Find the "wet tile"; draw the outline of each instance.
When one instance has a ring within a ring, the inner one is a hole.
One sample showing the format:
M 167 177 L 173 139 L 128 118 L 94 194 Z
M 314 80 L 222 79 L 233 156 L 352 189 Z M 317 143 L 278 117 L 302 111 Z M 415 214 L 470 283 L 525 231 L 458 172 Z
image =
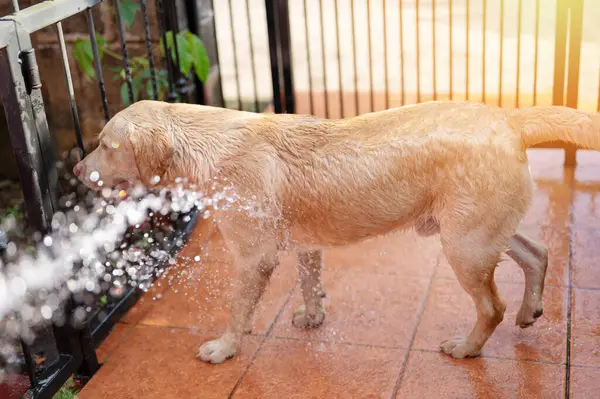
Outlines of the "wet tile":
M 583 290 L 573 289 L 572 300 L 571 357 L 571 365 L 579 365 L 600 367 L 600 291 Z
M 413 231 L 408 231 L 388 234 L 355 245 L 329 249 L 325 250 L 325 268 L 332 270 L 346 270 L 360 272 L 391 274 L 428 278 L 435 267 L 438 257 L 441 252 L 441 244 L 438 236 L 430 237 L 420 237 Z
M 216 263 L 199 264 L 188 272 L 186 278 L 180 277 L 178 282 L 155 303 L 151 311 L 141 320 L 141 324 L 160 326 L 185 327 L 208 331 L 224 330 L 228 324 L 233 285 L 236 278 L 236 273 L 234 264 Z M 296 283 L 297 273 L 295 266 L 295 258 L 286 257 L 275 272 L 263 297 L 258 306 L 254 324 L 253 333 L 258 334 L 265 333 L 288 298 Z
M 96 350 L 96 355 L 100 363 L 105 363 L 112 354 L 124 340 L 134 329 L 134 324 L 117 323 L 110 332 L 106 339 L 102 343 Z
M 392 275 L 385 275 L 361 273 L 335 272 L 324 272 L 324 286 L 327 296 L 325 303 L 327 314 L 323 325 L 315 329 L 298 329 L 292 325 L 293 310 L 303 303 L 300 290 L 296 290 L 292 298 L 282 313 L 272 334 L 278 337 L 293 338 L 312 341 L 326 341 L 408 348 L 409 342 L 418 321 L 419 309 L 426 294 L 428 280 Z
M 9 373 L 2 376 L 2 380 L 0 382 L 0 398 L 7 399 L 18 399 L 24 397 L 24 394 L 28 391 L 30 384 L 29 376 Z
M 143 319 L 153 306 L 156 300 L 164 295 L 169 288 L 179 277 L 182 271 L 186 269 L 198 253 L 204 253 L 215 247 L 215 251 L 207 252 L 211 254 L 215 253 L 220 256 L 224 253 L 220 239 L 220 235 L 214 224 L 209 220 L 200 220 L 191 234 L 187 243 L 177 256 L 177 264 L 168 266 L 164 275 L 156 279 L 151 287 L 141 297 L 137 302 L 121 320 L 123 322 L 132 324 L 136 324 Z
M 165 278 L 158 278 L 148 290 L 141 296 L 133 307 L 125 314 L 121 320 L 121 322 L 135 325 L 141 321 L 152 308 L 158 298 L 160 298 L 169 288 L 169 281 Z
M 568 228 L 555 228 L 550 226 L 532 225 L 521 225 L 519 231 L 538 242 L 543 243 L 549 251 L 549 263 L 545 281 L 546 285 L 563 286 L 568 286 L 569 260 L 569 242 L 570 236 Z M 520 268 L 507 254 L 503 256 L 504 261 L 500 263 L 495 273 L 496 282 L 502 282 L 524 284 L 525 281 L 523 272 Z M 437 272 L 436 277 L 441 278 L 457 279 L 445 257 L 442 256 Z
M 339 344 L 319 344 L 290 340 L 268 339 L 234 394 L 233 398 L 259 398 L 263 399 L 276 398 L 341 398 L 345 397 L 366 398 L 389 398 L 393 391 L 396 380 L 400 372 L 405 354 L 403 350 L 395 350 L 367 347 L 361 347 Z
M 498 283 L 499 290 L 507 305 L 504 321 L 499 325 L 482 350 L 483 356 L 500 357 L 523 360 L 539 360 L 549 362 L 564 362 L 566 354 L 567 304 L 567 288 L 557 287 L 546 287 L 544 294 L 544 315 L 530 328 L 522 329 L 515 325 L 516 315 L 522 301 L 524 285 Z M 455 335 L 467 335 L 475 324 L 476 312 L 472 300 L 456 280 L 434 280 L 414 342 L 413 348 L 438 351 L 441 342 Z
M 188 330 L 157 327 L 137 326 L 134 331 L 116 351 L 109 362 L 105 364 L 77 396 L 82 399 L 109 398 L 131 399 L 138 398 L 219 398 L 227 397 L 256 351 L 260 342 L 259 338 L 250 336 L 244 340 L 240 353 L 234 358 L 216 366 L 199 361 L 195 357 L 197 347 L 205 341 L 214 337 L 194 333 Z
M 593 165 L 600 166 L 600 152 L 593 150 L 577 150 L 577 160 L 578 166 Z
M 571 398 L 578 399 L 596 398 L 600 397 L 600 384 L 597 382 L 600 381 L 600 369 L 592 369 L 572 366 L 570 372 L 570 388 Z
M 600 193 L 600 153 L 593 151 L 582 151 L 578 153 L 578 164 L 575 170 L 574 199 L 573 202 L 573 218 L 575 226 L 596 228 L 600 227 L 600 196 L 597 194 Z
M 540 179 L 535 179 L 536 185 L 531 206 L 521 222 L 524 224 L 535 224 L 539 225 L 560 227 L 565 228 L 569 226 L 570 220 L 570 207 L 572 194 L 570 184 L 561 182 L 547 181 Z
M 561 150 L 547 149 L 533 149 L 528 151 L 528 155 L 531 173 L 535 181 L 536 186 L 532 203 L 528 212 L 523 219 L 523 224 L 529 224 L 560 227 L 568 227 L 570 219 L 569 215 L 571 196 L 572 173 L 570 170 L 563 167 L 564 159 L 564 152 Z
M 565 173 L 564 162 L 564 150 L 560 149 L 537 149 L 528 149 L 527 152 L 531 175 L 534 179 L 547 180 L 552 180 L 558 182 L 562 182 L 569 174 Z
M 585 229 L 577 228 L 573 230 L 573 253 L 572 258 L 573 280 L 573 286 L 581 288 L 600 288 L 600 267 L 598 267 L 600 260 L 600 247 L 598 244 L 600 241 L 600 230 Z
M 564 382 L 565 366 L 560 365 L 499 359 L 481 358 L 473 359 L 455 360 L 438 353 L 412 351 L 409 357 L 405 372 L 396 398 L 426 399 L 437 398 L 564 398 Z

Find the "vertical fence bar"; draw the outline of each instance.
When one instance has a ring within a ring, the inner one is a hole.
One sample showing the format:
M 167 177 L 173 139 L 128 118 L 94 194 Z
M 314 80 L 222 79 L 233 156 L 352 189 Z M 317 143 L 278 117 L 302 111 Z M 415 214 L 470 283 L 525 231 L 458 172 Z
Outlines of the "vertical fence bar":
M 580 69 L 580 59 L 582 38 L 583 16 L 583 0 L 570 0 L 570 14 L 571 18 L 570 23 L 569 40 L 567 88 L 567 93 L 566 104 L 568 107 L 577 108 L 578 104 L 579 75 Z
M 200 24 L 197 0 L 185 0 L 185 5 L 187 20 L 187 25 L 190 32 L 200 37 L 201 36 L 206 49 L 207 53 L 210 54 L 210 50 L 209 46 L 211 41 L 215 38 L 216 33 L 214 31 L 214 20 L 211 24 L 212 38 L 206 33 L 202 34 L 202 30 Z M 206 104 L 205 93 L 205 86 L 204 84 L 195 73 L 192 73 L 192 78 L 195 86 L 194 95 L 194 102 L 197 104 Z M 213 58 L 209 55 L 210 61 L 218 66 L 218 51 L 215 49 Z M 203 3 L 203 6 L 208 8 L 212 6 L 212 1 Z M 216 106 L 218 103 L 212 103 L 208 105 Z M 220 77 L 217 82 L 220 85 Z M 211 12 L 214 8 L 209 8 Z M 215 89 L 220 86 L 215 86 Z
M 147 7 L 147 0 L 140 0 L 140 5 L 142 13 L 144 25 L 144 30 L 146 50 L 148 58 L 150 72 L 152 91 L 153 94 L 152 97 L 153 100 L 158 100 L 159 95 L 157 82 L 155 65 L 153 53 L 149 21 Z
M 522 0 L 518 0 L 518 13 L 517 44 L 516 70 L 516 100 L 515 104 L 517 109 L 519 107 L 520 93 L 520 66 L 521 44 L 522 18 Z
M 452 0 L 448 0 L 449 14 L 449 69 L 448 67 L 449 73 L 449 96 L 450 100 L 453 100 L 453 53 L 453 13 Z
M 534 41 L 535 39 L 534 50 L 534 70 L 533 93 L 533 106 L 537 105 L 537 93 L 538 69 L 538 65 L 539 35 L 540 11 L 540 0 L 536 0 L 535 21 L 535 36 Z
M 415 13 L 416 15 L 415 20 L 416 24 L 415 27 L 416 33 L 415 37 L 416 41 L 416 73 L 417 95 L 417 103 L 421 103 L 420 79 L 420 46 L 419 23 L 419 6 L 420 0 L 415 0 Z
M 85 151 L 83 143 L 80 121 L 76 103 L 74 90 L 66 46 L 63 32 L 62 23 L 58 22 L 56 26 L 60 49 L 68 92 L 70 107 L 74 125 L 77 145 L 80 150 L 82 159 L 85 155 Z
M 31 387 L 36 387 L 38 384 L 37 372 L 36 368 L 36 364 L 31 353 L 31 349 L 21 338 L 20 342 L 29 378 Z
M 309 100 L 310 114 L 314 116 L 314 103 L 312 81 L 312 68 L 310 53 L 309 28 L 308 19 L 307 4 L 307 0 L 303 0 L 304 12 L 304 21 L 305 33 L 306 51 L 306 55 L 308 76 Z
M 383 19 L 383 35 L 384 57 L 384 71 L 385 93 L 385 108 L 388 109 L 389 107 L 389 95 L 388 60 L 387 35 L 387 29 L 386 6 L 386 0 L 382 0 L 383 6 L 383 11 L 382 15 Z
M 344 107 L 344 103 L 342 81 L 341 53 L 340 44 L 339 23 L 338 0 L 334 0 L 335 16 L 336 43 L 337 53 L 338 75 L 339 95 L 340 117 L 345 117 Z
M 552 105 L 564 105 L 565 74 L 566 70 L 567 31 L 568 19 L 568 7 L 567 0 L 557 0 L 556 17 L 556 29 L 554 71 L 553 94 Z
M 19 172 L 20 181 L 24 196 L 28 219 L 32 227 L 44 232 L 48 230 L 54 210 L 58 205 L 58 179 L 55 163 L 54 151 L 46 118 L 37 63 L 29 34 L 19 25 L 11 21 L 0 21 L 0 30 L 6 33 L 7 46 L 0 49 L 0 98 L 3 104 L 12 145 Z
M 293 82 L 293 76 L 291 54 L 291 37 L 289 21 L 289 17 L 288 0 L 277 0 L 278 8 L 279 40 L 281 52 L 281 61 L 283 79 L 285 102 L 286 112 L 291 113 L 295 113 L 295 104 Z
M 260 112 L 259 102 L 257 88 L 257 81 L 255 64 L 254 45 L 253 35 L 251 26 L 250 11 L 249 0 L 245 0 L 246 11 L 248 30 L 249 39 L 250 43 L 250 61 L 252 77 L 253 90 L 254 96 L 255 112 Z
M 15 13 L 19 11 L 20 11 L 20 6 L 19 8 L 18 0 L 12 0 L 13 9 Z
M 486 101 L 486 39 L 487 17 L 487 0 L 483 0 L 483 5 L 482 3 L 483 10 L 482 33 L 482 102 L 485 103 Z
M 172 28 L 173 44 L 175 52 L 176 64 L 174 67 L 174 75 L 178 76 L 176 83 L 176 87 L 180 100 L 184 102 L 190 101 L 187 97 L 188 92 L 187 87 L 187 77 L 181 70 L 181 61 L 179 47 L 179 42 L 180 38 L 178 37 L 180 29 L 179 28 L 179 18 L 177 4 L 177 0 L 172 0 L 169 14 Z
M 353 57 L 354 77 L 355 99 L 355 112 L 358 116 L 359 112 L 359 97 L 358 76 L 358 70 L 356 48 L 357 39 L 356 41 L 355 19 L 354 4 L 354 0 L 350 0 L 351 21 L 353 46 Z
M 319 0 L 320 11 L 319 12 L 320 23 L 321 45 L 322 66 L 324 93 L 325 115 L 328 119 L 330 114 L 329 111 L 328 91 L 327 82 L 327 72 L 325 43 L 324 24 L 324 16 L 323 1 Z
M 400 0 L 398 5 L 399 9 L 399 38 L 400 50 L 399 48 L 400 54 L 400 73 L 401 95 L 401 105 L 405 105 L 405 74 L 404 53 L 403 20 L 403 7 L 402 0 Z
M 578 102 L 579 77 L 580 69 L 580 60 L 582 39 L 583 17 L 583 0 L 572 0 L 570 3 L 570 15 L 571 17 L 569 35 L 569 48 L 567 86 L 566 106 L 573 108 L 578 108 Z M 571 166 L 576 165 L 576 147 L 568 144 L 565 148 L 565 164 Z
M 372 43 L 371 32 L 371 4 L 369 0 L 367 0 L 367 29 L 368 47 L 369 69 L 369 103 L 370 105 L 369 110 L 371 113 L 374 109 L 374 94 L 373 71 Z
M 466 14 L 465 18 L 466 32 L 466 42 L 465 65 L 465 73 L 466 71 L 465 86 L 466 100 L 469 101 L 469 26 L 470 4 L 469 0 L 466 0 Z
M 432 63 L 433 61 L 432 69 L 433 93 L 433 97 L 434 101 L 437 100 L 437 83 L 436 60 L 436 0 L 432 0 Z
M 171 103 L 177 101 L 177 95 L 175 91 L 174 84 L 174 75 L 173 75 L 171 58 L 172 58 L 170 50 L 168 47 L 167 36 L 167 31 L 168 27 L 167 22 L 165 15 L 163 0 L 156 0 L 156 6 L 157 18 L 162 38 L 162 42 L 165 58 L 165 66 L 167 71 L 168 89 L 167 101 Z
M 97 43 L 95 28 L 94 24 L 92 8 L 88 8 L 86 14 L 87 19 L 88 29 L 94 62 L 94 66 L 99 88 L 100 92 L 101 100 L 104 116 L 105 122 L 108 122 L 110 118 L 110 113 L 108 105 L 106 90 L 103 75 L 100 59 L 99 49 Z
M 281 75 L 280 58 L 278 40 L 277 12 L 276 8 L 277 6 L 276 0 L 265 0 L 267 20 L 268 35 L 270 55 L 271 71 L 273 91 L 273 102 L 275 113 L 283 113 L 283 105 L 281 87 Z
M 119 0 L 114 0 L 113 4 L 115 9 L 116 15 L 117 24 L 121 43 L 121 51 L 123 58 L 123 66 L 125 73 L 126 82 L 130 104 L 132 104 L 135 100 L 130 66 L 128 58 L 128 54 L 124 29 L 121 14 L 120 4 Z
M 504 27 L 504 0 L 500 0 L 500 33 L 499 38 L 500 36 L 499 60 L 499 81 L 498 102 L 498 106 L 502 106 L 502 97 L 503 75 L 503 49 Z
M 239 75 L 239 65 L 237 55 L 237 49 L 235 36 L 235 32 L 233 18 L 233 11 L 232 0 L 228 0 L 229 20 L 229 24 L 230 32 L 232 40 L 232 47 L 233 55 L 235 70 L 235 79 L 237 95 L 237 106 L 238 110 L 242 110 L 241 89 Z

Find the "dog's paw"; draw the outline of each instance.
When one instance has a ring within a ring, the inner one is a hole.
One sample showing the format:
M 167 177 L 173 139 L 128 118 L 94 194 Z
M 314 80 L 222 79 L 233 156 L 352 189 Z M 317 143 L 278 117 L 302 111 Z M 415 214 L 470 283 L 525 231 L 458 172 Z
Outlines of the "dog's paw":
M 221 338 L 207 342 L 200 346 L 197 356 L 202 361 L 214 364 L 217 364 L 233 357 L 237 351 L 237 345 L 229 340 Z
M 468 342 L 468 340 L 464 337 L 455 337 L 441 343 L 440 348 L 444 353 L 450 355 L 456 359 L 463 359 L 467 357 L 477 357 L 480 353 L 480 349 L 473 344 Z
M 537 304 L 529 306 L 527 304 L 523 304 L 519 310 L 517 315 L 515 324 L 522 328 L 527 328 L 531 326 L 536 322 L 538 318 L 542 316 L 543 312 L 543 305 L 541 302 Z
M 321 325 L 325 318 L 325 312 L 323 308 L 318 309 L 317 314 L 308 314 L 304 305 L 298 307 L 294 313 L 292 321 L 293 325 L 298 328 L 315 328 Z

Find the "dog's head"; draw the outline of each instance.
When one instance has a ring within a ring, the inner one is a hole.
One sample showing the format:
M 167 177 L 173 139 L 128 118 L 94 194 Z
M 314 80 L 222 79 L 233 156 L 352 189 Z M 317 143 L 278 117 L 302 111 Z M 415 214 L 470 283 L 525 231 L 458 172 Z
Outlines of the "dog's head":
M 85 185 L 96 190 L 106 187 L 112 188 L 123 185 L 141 184 L 145 185 L 154 184 L 166 173 L 173 154 L 173 141 L 164 112 L 164 103 L 149 101 L 142 101 L 132 105 L 118 113 L 108 122 L 99 135 L 97 148 L 75 165 L 73 172 Z

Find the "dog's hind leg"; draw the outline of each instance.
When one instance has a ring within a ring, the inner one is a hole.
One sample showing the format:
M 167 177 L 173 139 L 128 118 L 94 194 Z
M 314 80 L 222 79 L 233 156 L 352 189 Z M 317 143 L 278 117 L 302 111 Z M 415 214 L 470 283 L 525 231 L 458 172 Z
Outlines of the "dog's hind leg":
M 316 250 L 314 251 L 304 251 L 298 253 L 298 268 L 300 279 L 302 292 L 305 304 L 296 310 L 293 317 L 293 325 L 299 328 L 312 328 L 320 326 L 324 322 L 325 314 L 322 299 L 325 295 L 321 279 L 321 275 L 323 259 L 323 250 Z
M 548 263 L 548 251 L 544 246 L 532 240 L 521 233 L 517 232 L 509 241 L 509 249 L 506 253 L 520 266 L 524 273 L 525 277 L 525 287 L 523 300 L 516 319 L 516 324 L 522 328 L 530 327 L 543 313 L 543 296 L 545 276 Z
M 475 326 L 467 337 L 454 337 L 441 343 L 441 350 L 457 359 L 478 356 L 483 346 L 503 319 L 506 306 L 499 294 L 494 281 L 494 272 L 502 251 L 501 237 L 495 237 L 491 240 L 484 229 L 460 231 L 449 231 L 442 227 L 441 233 L 444 252 L 461 285 L 474 301 L 477 313 L 477 320 Z

